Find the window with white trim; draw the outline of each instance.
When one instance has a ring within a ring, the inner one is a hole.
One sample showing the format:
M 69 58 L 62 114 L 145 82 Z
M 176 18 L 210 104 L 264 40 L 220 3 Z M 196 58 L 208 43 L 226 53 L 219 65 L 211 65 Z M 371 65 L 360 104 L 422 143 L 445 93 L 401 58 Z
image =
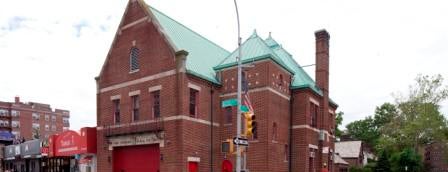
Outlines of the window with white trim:
M 152 109 L 153 117 L 155 118 L 159 118 L 160 116 L 160 90 L 156 90 L 158 91 L 154 91 L 149 94 L 151 94 L 152 102 Z
M 52 122 L 55 122 L 56 121 L 56 117 L 57 116 L 53 115 L 51 117 Z
M 45 131 L 49 131 L 50 129 L 49 125 L 45 125 Z
M 51 128 L 52 131 L 56 131 L 56 126 L 54 125 L 52 125 Z
M 113 100 L 113 104 L 114 118 L 114 123 L 119 124 L 120 122 L 120 99 L 115 99 L 117 100 Z
M 33 123 L 32 126 L 32 128 L 36 130 L 40 130 L 40 124 L 36 123 Z
M 69 124 L 69 118 L 65 117 L 63 119 L 63 123 L 65 124 Z
M 8 116 L 8 110 L 4 109 L 0 109 L 0 116 Z
M 132 104 L 132 109 L 133 121 L 138 121 L 139 119 L 139 107 L 140 107 L 139 103 L 140 105 L 139 100 L 139 96 L 137 95 L 133 95 L 135 96 L 131 96 Z
M 12 110 L 11 111 L 11 116 L 14 117 L 19 117 L 20 115 L 20 111 Z
M 39 120 L 40 116 L 38 113 L 32 113 L 32 116 L 33 120 Z
M 189 101 L 189 113 L 191 117 L 196 117 L 197 115 L 198 97 L 198 93 L 199 91 L 195 89 L 190 88 Z
M 133 72 L 137 71 L 139 68 L 139 49 L 134 46 L 134 47 L 131 48 L 130 53 L 130 71 Z
M 45 116 L 45 121 L 49 121 L 50 119 L 50 117 L 47 113 Z
M 20 122 L 18 121 L 11 121 L 11 127 L 16 128 L 20 128 Z

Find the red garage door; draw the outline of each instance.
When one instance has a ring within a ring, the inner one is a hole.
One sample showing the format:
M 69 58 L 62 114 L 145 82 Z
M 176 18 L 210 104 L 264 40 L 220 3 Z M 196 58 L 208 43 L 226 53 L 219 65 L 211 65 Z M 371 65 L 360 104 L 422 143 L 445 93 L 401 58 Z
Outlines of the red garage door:
M 153 145 L 132 146 L 124 147 L 115 147 L 113 151 L 113 168 L 114 172 L 159 172 L 159 165 L 160 155 L 159 144 Z

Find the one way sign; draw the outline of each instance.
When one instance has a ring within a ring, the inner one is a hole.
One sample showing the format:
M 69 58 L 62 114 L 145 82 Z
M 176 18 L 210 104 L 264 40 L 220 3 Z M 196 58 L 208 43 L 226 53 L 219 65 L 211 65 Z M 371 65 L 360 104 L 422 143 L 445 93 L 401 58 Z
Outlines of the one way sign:
M 248 140 L 243 138 L 234 137 L 233 139 L 233 143 L 237 145 L 248 146 L 249 144 Z

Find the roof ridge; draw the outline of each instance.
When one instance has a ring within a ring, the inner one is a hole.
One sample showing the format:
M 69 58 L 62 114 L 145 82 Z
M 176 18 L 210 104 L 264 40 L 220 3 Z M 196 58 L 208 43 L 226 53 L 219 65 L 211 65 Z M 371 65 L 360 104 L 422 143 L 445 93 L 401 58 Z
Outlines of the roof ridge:
M 300 71 L 305 73 L 306 74 L 305 76 L 312 81 L 315 82 L 306 72 L 293 57 L 287 50 L 282 47 L 284 46 L 281 46 L 280 45 L 270 34 L 269 37 L 264 40 L 264 42 L 268 39 L 272 39 L 273 41 L 279 45 L 279 46 L 271 47 L 274 48 L 285 51 L 289 56 L 288 57 L 293 63 L 293 65 L 299 69 L 297 70 L 301 70 Z
M 229 53 L 230 53 L 229 51 L 220 46 L 214 42 L 210 40 L 198 33 L 181 23 L 174 19 L 170 17 L 164 13 L 151 6 L 147 5 L 151 10 L 154 10 L 164 16 L 176 23 L 188 30 L 200 37 L 208 42 L 225 51 Z
M 255 34 L 254 36 L 253 34 L 247 38 L 240 46 L 241 47 L 238 47 L 231 52 L 230 53 L 230 54 L 219 63 L 215 66 L 220 66 L 222 64 L 235 53 L 237 52 L 235 51 L 239 51 L 237 50 L 241 48 L 249 41 L 247 40 L 253 39 L 257 37 L 259 37 L 259 36 Z

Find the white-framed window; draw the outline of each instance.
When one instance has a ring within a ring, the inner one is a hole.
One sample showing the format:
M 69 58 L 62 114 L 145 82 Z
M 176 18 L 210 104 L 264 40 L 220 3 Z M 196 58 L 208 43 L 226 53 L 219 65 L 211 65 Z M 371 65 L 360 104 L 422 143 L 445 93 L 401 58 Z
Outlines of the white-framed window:
M 40 124 L 36 123 L 33 123 L 32 126 L 32 128 L 36 130 L 40 130 Z
M 53 115 L 51 117 L 52 122 L 56 122 L 56 117 L 57 116 Z
M 8 116 L 8 110 L 4 109 L 0 109 L 0 116 Z
M 69 127 L 63 127 L 63 131 L 65 131 L 69 130 Z
M 54 125 L 52 125 L 51 128 L 52 131 L 56 131 L 56 126 Z
M 45 121 L 49 121 L 50 119 L 50 117 L 47 113 L 45 116 Z
M 0 120 L 0 126 L 5 127 L 9 127 L 9 121 L 5 120 Z
M 32 113 L 32 116 L 33 120 L 39 120 L 40 116 L 38 113 Z
M 20 115 L 20 111 L 12 110 L 11 112 L 11 116 L 14 117 L 19 117 Z
M 45 125 L 45 131 L 49 131 L 50 129 L 49 125 Z
M 12 127 L 15 128 L 20 128 L 20 122 L 18 121 L 12 121 L 11 124 Z
M 69 124 L 69 118 L 65 117 L 63 119 L 63 123 L 65 124 Z

